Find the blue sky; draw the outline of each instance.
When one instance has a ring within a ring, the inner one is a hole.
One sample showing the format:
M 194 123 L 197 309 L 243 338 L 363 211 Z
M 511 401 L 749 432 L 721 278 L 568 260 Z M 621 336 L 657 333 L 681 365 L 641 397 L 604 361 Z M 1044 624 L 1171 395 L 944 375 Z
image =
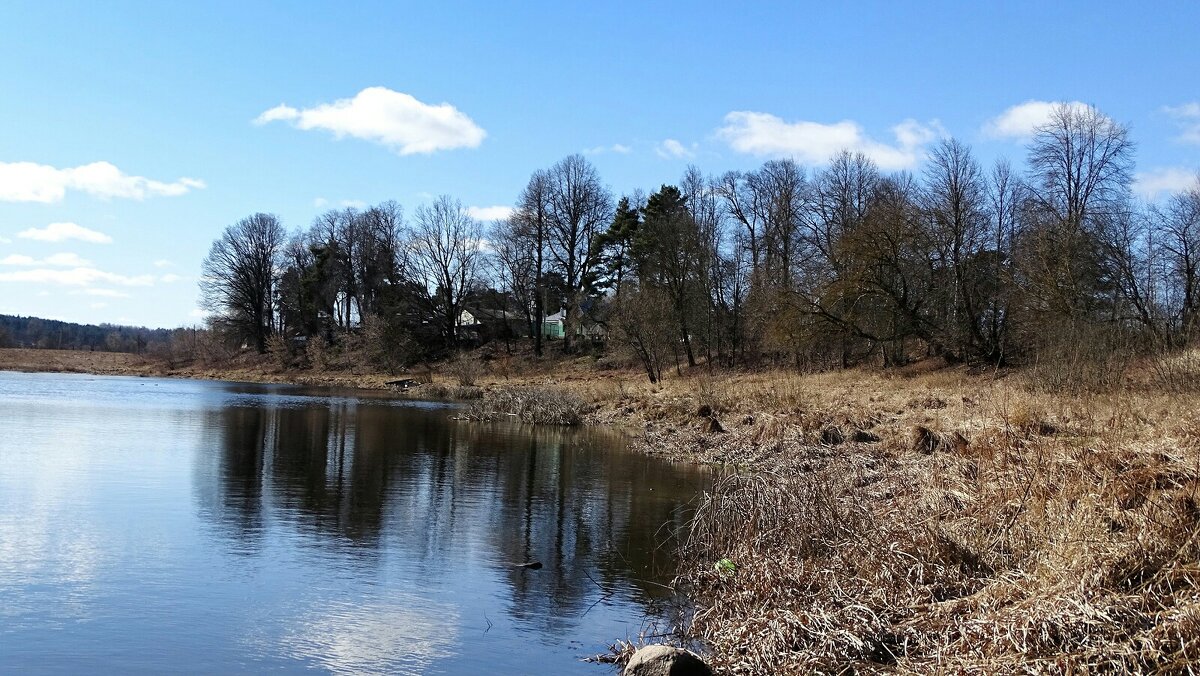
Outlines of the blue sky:
M 1133 129 L 1143 196 L 1157 198 L 1193 179 L 1200 164 L 1200 52 L 1195 43 L 1200 2 L 1154 3 L 1136 11 L 1127 3 L 615 3 L 480 3 L 8 2 L 0 15 L 0 313 L 163 326 L 195 324 L 199 264 L 224 226 L 258 210 L 277 213 L 289 227 L 305 227 L 327 207 L 395 199 L 410 212 L 433 195 L 451 194 L 488 216 L 511 204 L 531 173 L 575 152 L 586 152 L 616 194 L 676 181 L 690 162 L 708 173 L 751 168 L 772 157 L 791 156 L 816 169 L 841 145 L 869 153 L 886 169 L 919 171 L 925 148 L 945 134 L 967 141 L 985 163 L 1002 155 L 1023 163 L 1022 137 L 1052 101 L 1091 103 Z

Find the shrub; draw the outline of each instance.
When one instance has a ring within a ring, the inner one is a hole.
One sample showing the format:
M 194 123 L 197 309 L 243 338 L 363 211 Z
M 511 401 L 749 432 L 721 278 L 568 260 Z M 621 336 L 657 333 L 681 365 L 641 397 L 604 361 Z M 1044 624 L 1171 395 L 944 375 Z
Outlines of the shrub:
M 291 360 L 291 356 L 287 339 L 279 334 L 272 334 L 267 340 L 267 353 L 278 368 L 285 369 L 289 367 Z
M 460 386 L 474 386 L 481 373 L 482 369 L 479 363 L 467 357 L 460 355 L 450 362 L 447 368 L 448 372 Z
M 322 336 L 318 335 L 314 335 L 308 339 L 305 349 L 305 353 L 311 369 L 315 371 L 322 371 L 326 368 L 328 355 L 327 353 L 328 347 L 326 342 Z

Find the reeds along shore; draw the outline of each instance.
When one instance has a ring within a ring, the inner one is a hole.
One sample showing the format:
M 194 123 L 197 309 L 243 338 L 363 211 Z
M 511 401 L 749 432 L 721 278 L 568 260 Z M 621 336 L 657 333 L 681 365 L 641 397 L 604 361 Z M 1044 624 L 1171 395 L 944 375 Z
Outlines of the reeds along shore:
M 1146 382 L 1107 393 L 1046 393 L 1022 373 L 995 379 L 942 371 L 899 378 L 856 372 L 807 376 L 743 377 L 712 381 L 685 397 L 662 391 L 646 412 L 674 422 L 646 432 L 646 445 L 727 463 L 725 475 L 701 501 L 687 541 L 680 584 L 698 604 L 688 633 L 708 644 L 716 668 L 738 674 L 873 672 L 996 673 L 1195 672 L 1200 655 L 1200 403 L 1194 393 L 1165 393 Z M 677 416 L 691 409 L 693 423 L 681 425 Z M 726 432 L 714 432 L 708 417 L 717 418 Z
M 501 362 L 429 374 L 437 391 L 473 393 L 479 417 L 562 414 L 564 420 L 623 425 L 644 452 L 715 465 L 721 477 L 700 501 L 684 547 L 678 584 L 696 603 L 696 612 L 685 632 L 706 644 L 718 671 L 739 674 L 874 672 L 969 673 L 1195 673 L 1200 657 L 1200 360 L 1189 352 L 1165 362 L 1134 363 L 1115 384 L 1100 390 L 1055 390 L 1070 378 L 1045 378 L 1033 371 L 973 374 L 964 369 L 923 365 L 887 371 L 691 373 L 651 385 L 632 370 L 605 368 L 585 359 L 540 366 Z M 324 373 L 320 378 L 369 379 L 369 375 Z

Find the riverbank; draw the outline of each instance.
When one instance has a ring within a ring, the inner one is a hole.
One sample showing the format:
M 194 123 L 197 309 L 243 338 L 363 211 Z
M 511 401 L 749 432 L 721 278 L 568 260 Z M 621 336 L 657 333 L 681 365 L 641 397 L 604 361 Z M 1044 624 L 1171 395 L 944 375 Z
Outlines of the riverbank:
M 1200 659 L 1200 415 L 1197 359 L 1134 366 L 1121 386 L 1101 392 L 1055 390 L 1056 381 L 1035 373 L 978 372 L 930 363 L 890 371 L 856 370 L 808 375 L 781 371 L 684 374 L 652 385 L 634 371 L 586 357 L 535 362 L 493 353 L 410 377 L 433 382 L 415 389 L 487 398 L 506 388 L 538 388 L 578 400 L 585 422 L 623 426 L 642 452 L 720 466 L 724 476 L 702 501 L 685 549 L 679 584 L 698 605 L 689 633 L 710 647 L 713 666 L 728 673 L 749 674 L 860 671 L 942 672 L 1051 671 L 1180 671 Z M 115 356 L 44 362 L 54 366 L 99 372 L 380 387 L 396 377 L 342 371 L 292 374 L 261 361 L 223 370 L 162 369 L 133 357 Z M 45 357 L 0 350 L 0 369 Z
M 9 348 L 0 348 L 0 371 L 68 373 L 87 373 L 101 375 L 189 378 L 196 379 L 341 387 L 382 390 L 389 389 L 387 381 L 395 380 L 396 376 L 365 371 L 342 370 L 323 372 L 280 368 L 266 358 L 248 355 L 219 366 L 193 363 L 174 363 L 155 357 L 125 353 Z

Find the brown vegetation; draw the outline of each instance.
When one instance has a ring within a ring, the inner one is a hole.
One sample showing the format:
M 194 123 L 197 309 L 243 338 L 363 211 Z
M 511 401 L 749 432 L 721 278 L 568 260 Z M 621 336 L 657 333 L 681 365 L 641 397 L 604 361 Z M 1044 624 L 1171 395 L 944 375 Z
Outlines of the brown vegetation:
M 138 375 L 151 372 L 161 367 L 158 363 L 140 356 L 127 353 L 10 348 L 0 348 L 0 371 L 87 373 L 107 375 Z
M 491 391 L 470 406 L 464 416 L 470 419 L 487 421 L 507 417 L 514 417 L 526 423 L 570 426 L 579 424 L 583 420 L 584 403 L 574 396 L 566 393 L 539 388 L 504 386 Z
M 680 583 L 698 605 L 688 633 L 710 645 L 714 664 L 728 673 L 754 674 L 871 671 L 991 673 L 1021 671 L 1187 671 L 1200 656 L 1200 414 L 1196 398 L 1148 387 L 1157 365 L 1145 364 L 1118 389 L 1105 393 L 1046 393 L 1024 373 L 995 378 L 954 369 L 885 375 L 859 371 L 814 375 L 743 374 L 720 380 L 675 380 L 660 388 L 625 388 L 625 409 L 640 410 L 647 422 L 644 444 L 652 452 L 690 455 L 725 466 L 724 476 L 704 498 L 690 532 Z M 720 417 L 729 433 L 713 435 L 702 412 Z

